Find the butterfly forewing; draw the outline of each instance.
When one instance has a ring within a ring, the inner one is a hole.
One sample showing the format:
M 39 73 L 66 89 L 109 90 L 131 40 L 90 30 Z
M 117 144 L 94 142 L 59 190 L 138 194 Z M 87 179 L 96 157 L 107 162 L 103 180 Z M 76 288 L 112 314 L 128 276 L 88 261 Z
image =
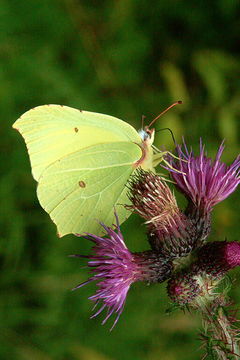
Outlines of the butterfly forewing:
M 108 143 L 120 141 L 127 141 L 140 143 L 140 138 L 137 132 L 132 126 L 125 122 L 112 116 L 79 110 L 65 106 L 55 105 L 43 105 L 30 110 L 24 114 L 14 123 L 13 127 L 21 133 L 26 142 L 31 162 L 33 177 L 38 181 L 40 176 L 47 167 L 65 156 L 90 146 L 102 143 Z

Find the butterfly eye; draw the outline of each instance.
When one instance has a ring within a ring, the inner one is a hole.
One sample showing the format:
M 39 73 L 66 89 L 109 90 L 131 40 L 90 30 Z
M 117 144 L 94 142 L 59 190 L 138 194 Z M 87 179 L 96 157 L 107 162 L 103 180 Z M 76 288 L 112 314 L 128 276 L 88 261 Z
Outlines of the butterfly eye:
M 154 129 L 152 129 L 150 130 L 148 126 L 145 126 L 144 129 L 139 130 L 138 132 L 143 141 L 145 141 L 151 139 L 152 135 L 152 134 L 154 131 Z

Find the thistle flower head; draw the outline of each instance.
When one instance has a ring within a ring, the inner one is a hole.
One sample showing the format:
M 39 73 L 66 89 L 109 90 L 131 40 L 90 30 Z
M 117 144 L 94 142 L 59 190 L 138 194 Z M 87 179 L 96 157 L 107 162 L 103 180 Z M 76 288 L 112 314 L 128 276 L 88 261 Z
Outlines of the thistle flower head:
M 128 185 L 130 190 L 128 194 L 129 198 L 133 204 L 127 207 L 136 212 L 146 220 L 146 223 L 153 227 L 158 227 L 159 225 L 168 227 L 174 217 L 179 216 L 180 212 L 177 205 L 176 199 L 174 195 L 162 177 L 154 174 L 154 173 L 145 171 L 140 169 L 135 174 L 130 180 Z
M 199 236 L 197 227 L 193 224 L 192 220 L 187 217 L 178 207 L 176 199 L 172 191 L 162 177 L 150 172 L 138 170 L 128 183 L 129 191 L 128 196 L 133 205 L 128 206 L 128 209 L 134 211 L 144 218 L 148 227 L 148 239 L 153 250 L 163 253 L 166 256 L 172 257 L 185 256 L 194 248 L 198 240 Z
M 201 292 L 201 288 L 197 281 L 197 280 L 194 275 L 185 271 L 179 273 L 174 276 L 168 281 L 167 290 L 169 296 L 173 302 L 178 304 L 180 305 L 184 305 L 190 303 L 192 303 L 199 294 Z
M 237 266 L 240 266 L 240 243 L 236 242 L 216 241 L 215 242 L 211 242 L 204 245 L 196 251 L 194 261 L 190 264 L 189 268 L 182 271 L 176 272 L 168 282 L 168 294 L 173 301 L 179 304 L 184 304 L 188 303 L 192 306 L 197 306 L 201 303 L 206 303 L 211 299 L 212 302 L 221 296 L 221 289 L 219 294 L 216 288 L 227 272 Z
M 93 281 L 97 281 L 97 290 L 95 294 L 89 298 L 97 305 L 101 303 L 100 307 L 92 317 L 94 317 L 101 313 L 107 307 L 107 314 L 103 322 L 103 325 L 113 313 L 117 314 L 116 318 L 112 327 L 113 328 L 118 320 L 124 308 L 127 294 L 131 284 L 137 281 L 157 282 L 161 282 L 168 278 L 171 272 L 172 264 L 151 251 L 147 251 L 140 253 L 131 253 L 126 246 L 122 234 L 120 230 L 117 215 L 116 218 L 117 223 L 116 227 L 117 233 L 111 228 L 101 224 L 105 230 L 107 237 L 101 237 L 91 234 L 87 234 L 86 238 L 90 240 L 95 244 L 92 250 L 93 254 L 89 256 L 74 255 L 78 257 L 88 257 L 88 265 L 91 269 L 92 276 L 85 282 L 77 286 L 75 289 L 79 288 Z
M 240 181 L 239 172 L 240 174 L 240 156 L 237 157 L 233 163 L 229 166 L 220 161 L 224 148 L 223 144 L 220 145 L 214 160 L 206 156 L 201 140 L 200 143 L 200 156 L 194 156 L 193 152 L 189 150 L 184 142 L 183 149 L 180 145 L 177 148 L 178 155 L 180 159 L 178 162 L 174 162 L 173 168 L 180 172 L 171 171 L 171 175 L 179 190 L 202 212 L 207 213 L 212 210 L 213 206 L 225 199 L 236 189 Z
M 208 275 L 212 277 L 220 277 L 224 275 L 228 271 L 240 265 L 240 243 L 235 241 L 231 242 L 223 241 L 215 241 L 206 244 L 198 250 L 197 254 L 198 260 L 195 266 L 198 270 L 204 272 Z

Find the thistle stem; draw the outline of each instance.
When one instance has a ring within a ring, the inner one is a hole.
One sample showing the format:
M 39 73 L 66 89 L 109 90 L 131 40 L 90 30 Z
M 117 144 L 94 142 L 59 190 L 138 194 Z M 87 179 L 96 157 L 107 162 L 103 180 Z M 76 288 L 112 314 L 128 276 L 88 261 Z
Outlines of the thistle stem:
M 205 309 L 202 307 L 204 333 L 202 334 L 202 338 L 205 342 L 207 353 L 205 358 L 220 360 L 240 360 L 240 355 L 238 329 L 234 325 L 235 319 L 230 317 L 224 307 L 220 306 L 216 309 L 212 309 L 211 306 L 206 306 Z

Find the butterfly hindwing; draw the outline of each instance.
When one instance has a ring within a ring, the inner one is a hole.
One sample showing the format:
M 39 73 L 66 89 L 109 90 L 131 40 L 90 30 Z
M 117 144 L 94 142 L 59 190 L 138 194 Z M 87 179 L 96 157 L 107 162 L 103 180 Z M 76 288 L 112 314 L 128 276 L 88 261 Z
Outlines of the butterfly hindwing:
M 114 221 L 113 208 L 117 208 L 120 223 L 124 221 L 130 214 L 122 205 L 128 202 L 126 194 L 126 184 L 130 176 L 135 169 L 134 165 L 141 156 L 141 148 L 133 142 L 126 142 L 118 142 L 94 145 L 68 155 L 56 161 L 45 170 L 39 180 L 37 192 L 39 200 L 43 208 L 47 211 L 54 222 L 57 225 L 60 236 L 70 233 L 77 233 L 92 232 L 97 234 L 102 230 L 97 220 L 101 221 L 110 226 Z

